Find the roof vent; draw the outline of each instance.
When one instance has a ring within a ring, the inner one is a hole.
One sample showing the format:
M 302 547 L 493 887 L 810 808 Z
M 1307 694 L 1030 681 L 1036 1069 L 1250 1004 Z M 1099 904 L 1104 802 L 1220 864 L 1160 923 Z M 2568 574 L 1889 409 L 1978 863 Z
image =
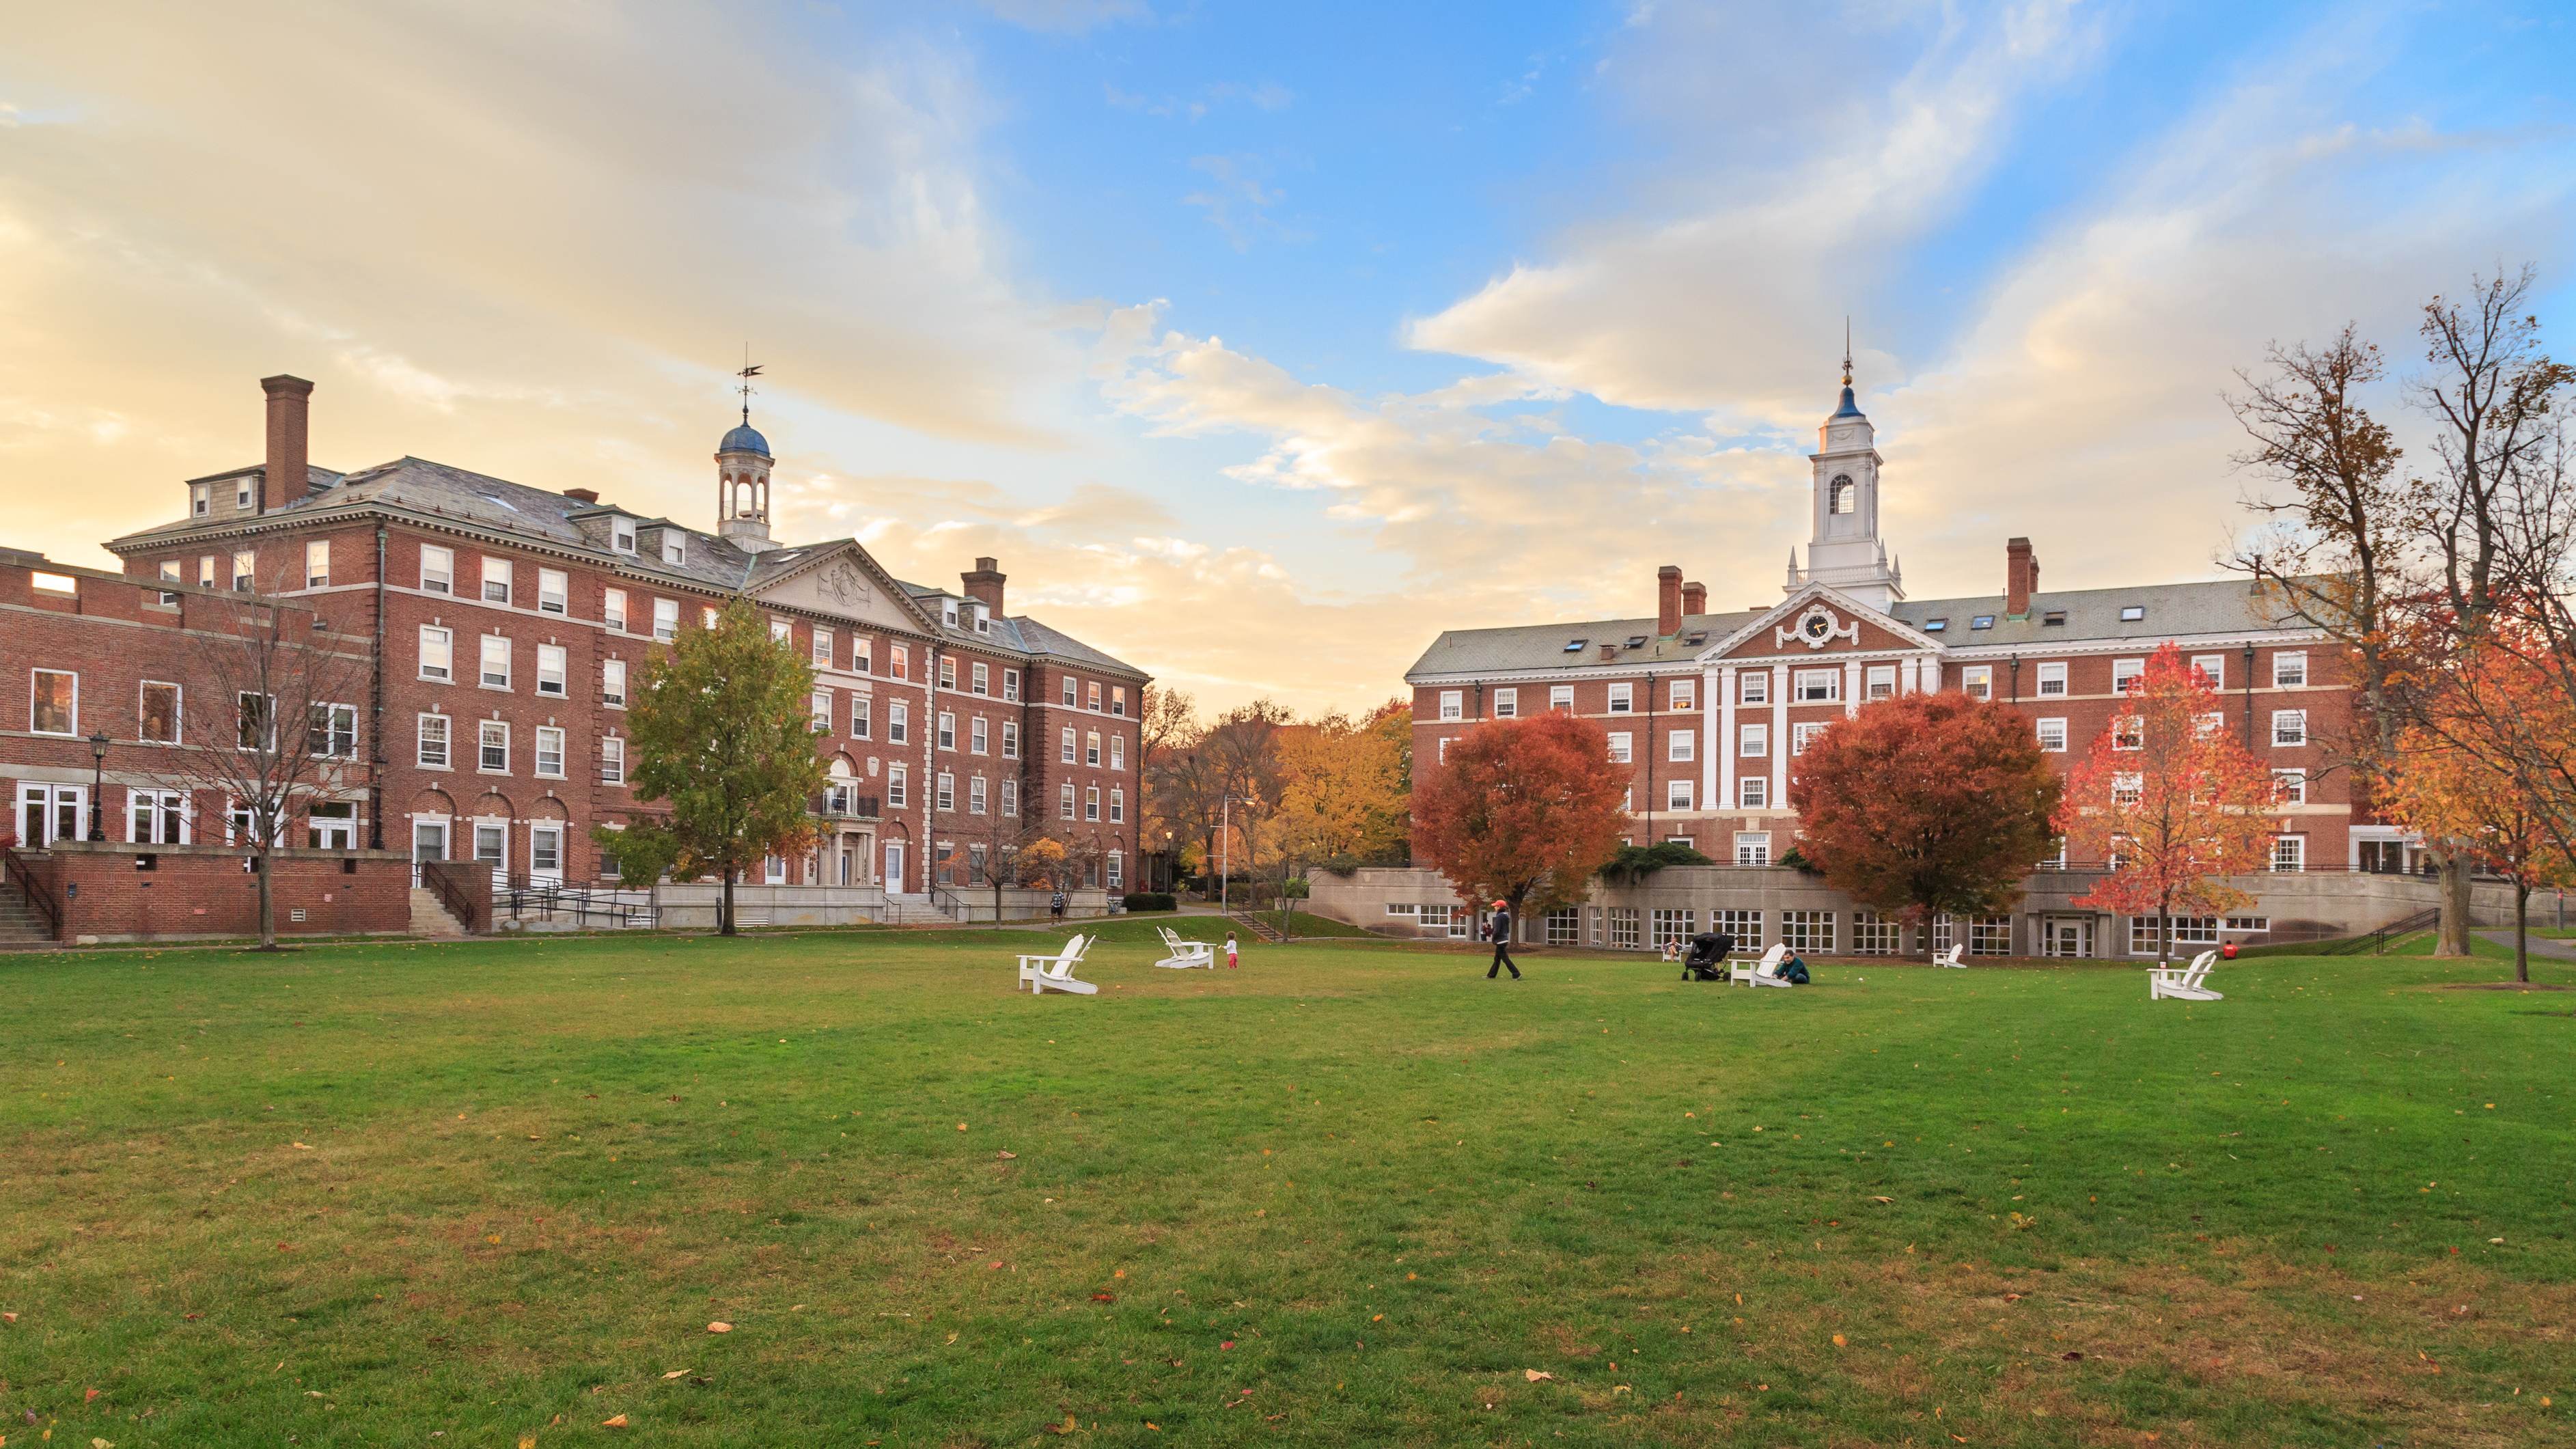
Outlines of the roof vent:
M 1588 647 L 1590 642 L 1588 638 L 1576 638 L 1565 644 L 1563 652 L 1570 654 L 1579 653 Z
M 2134 622 L 2143 620 L 2145 612 L 2144 606 L 2139 605 L 2122 606 L 2119 612 L 2119 619 L 2123 622 Z
M 564 496 L 584 504 L 598 504 L 600 495 L 594 490 L 583 488 L 569 488 L 562 491 Z
M 1625 648 L 1635 649 L 1644 647 L 1648 641 L 1648 636 L 1642 635 L 1636 635 L 1628 637 Z

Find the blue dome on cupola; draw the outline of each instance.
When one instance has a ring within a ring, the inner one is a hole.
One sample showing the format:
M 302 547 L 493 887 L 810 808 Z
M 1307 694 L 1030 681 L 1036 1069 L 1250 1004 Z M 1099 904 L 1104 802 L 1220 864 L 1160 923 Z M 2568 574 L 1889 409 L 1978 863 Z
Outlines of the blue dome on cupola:
M 763 435 L 745 423 L 736 427 L 725 434 L 719 446 L 719 452 L 748 452 L 764 457 L 772 457 L 771 452 Z

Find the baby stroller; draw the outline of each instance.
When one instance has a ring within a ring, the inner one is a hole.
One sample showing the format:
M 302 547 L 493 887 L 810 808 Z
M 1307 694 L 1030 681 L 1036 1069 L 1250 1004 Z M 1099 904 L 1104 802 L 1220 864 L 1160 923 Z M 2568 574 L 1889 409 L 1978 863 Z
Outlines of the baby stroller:
M 1726 959 L 1733 946 L 1732 937 L 1703 931 L 1692 939 L 1689 953 L 1683 961 L 1682 979 L 1686 981 L 1722 981 L 1726 979 Z

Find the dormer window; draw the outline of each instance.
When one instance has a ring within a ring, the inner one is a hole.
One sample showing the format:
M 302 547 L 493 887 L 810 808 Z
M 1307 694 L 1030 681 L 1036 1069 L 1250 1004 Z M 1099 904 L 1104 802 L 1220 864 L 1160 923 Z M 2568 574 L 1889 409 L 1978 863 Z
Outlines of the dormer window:
M 672 565 L 681 565 L 685 563 L 685 542 L 683 538 L 670 533 L 664 533 L 662 547 L 663 562 Z
M 975 607 L 974 614 L 974 630 L 980 634 L 990 634 L 990 619 L 987 609 L 980 604 Z
M 959 626 L 959 611 L 957 601 L 952 599 L 943 601 L 943 621 L 946 627 L 955 628 Z
M 210 487 L 206 484 L 201 483 L 190 485 L 191 517 L 207 517 L 210 510 Z
M 248 476 L 237 480 L 236 487 L 236 509 L 249 509 L 254 506 L 256 485 L 254 480 Z
M 2065 626 L 2067 614 L 2062 610 L 2052 610 L 2043 612 L 2042 621 L 2043 626 Z
M 622 517 L 612 517 L 610 527 L 612 547 L 617 552 L 632 554 L 637 553 L 637 540 L 634 520 Z

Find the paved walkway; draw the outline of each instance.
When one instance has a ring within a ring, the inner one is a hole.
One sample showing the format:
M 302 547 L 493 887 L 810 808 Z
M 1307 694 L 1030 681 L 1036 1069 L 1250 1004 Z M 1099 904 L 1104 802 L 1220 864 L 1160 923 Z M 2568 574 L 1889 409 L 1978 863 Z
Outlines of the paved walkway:
M 2533 935 L 2526 940 L 2530 956 L 2559 960 L 2576 961 L 2576 945 L 2565 941 L 2549 940 Z M 2473 934 L 2511 950 L 2514 943 L 2513 931 L 2476 930 Z

